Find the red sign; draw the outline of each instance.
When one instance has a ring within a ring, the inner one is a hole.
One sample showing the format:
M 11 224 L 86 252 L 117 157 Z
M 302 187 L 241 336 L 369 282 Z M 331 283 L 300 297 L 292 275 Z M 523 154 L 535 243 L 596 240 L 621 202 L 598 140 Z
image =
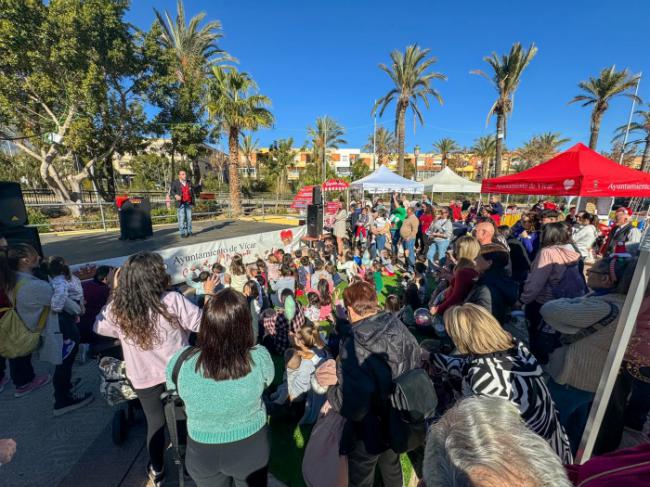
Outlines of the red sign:
M 349 183 L 343 180 L 335 179 L 331 179 L 323 183 L 322 187 L 323 191 L 341 191 L 349 188 Z

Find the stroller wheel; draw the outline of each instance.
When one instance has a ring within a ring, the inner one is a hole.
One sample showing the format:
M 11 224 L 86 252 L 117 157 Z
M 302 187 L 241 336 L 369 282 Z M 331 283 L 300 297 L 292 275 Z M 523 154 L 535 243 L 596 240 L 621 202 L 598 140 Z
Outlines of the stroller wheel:
M 127 428 L 128 428 L 126 412 L 122 409 L 121 409 L 115 413 L 112 420 L 112 440 L 115 445 L 121 445 L 125 441 L 127 434 Z

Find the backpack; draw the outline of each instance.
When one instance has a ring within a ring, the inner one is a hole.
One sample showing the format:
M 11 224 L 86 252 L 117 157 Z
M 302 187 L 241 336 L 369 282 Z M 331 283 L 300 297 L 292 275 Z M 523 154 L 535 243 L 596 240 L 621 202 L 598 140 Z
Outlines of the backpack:
M 25 282 L 18 282 L 13 290 L 13 299 L 10 301 L 14 304 L 9 307 L 0 308 L 0 313 L 3 313 L 0 319 L 0 352 L 0 356 L 6 358 L 13 358 L 22 357 L 30 354 L 38 348 L 40 340 L 40 336 L 45 327 L 49 315 L 50 307 L 46 305 L 40 314 L 36 329 L 33 331 L 28 328 L 15 309 L 15 305 L 18 291 Z
M 583 297 L 588 291 L 584 275 L 580 270 L 581 264 L 580 260 L 574 263 L 566 265 L 565 270 L 557 284 L 552 287 L 552 294 L 554 299 Z
M 184 402 L 180 397 L 178 393 L 178 376 L 181 368 L 186 359 L 197 350 L 195 347 L 187 347 L 179 356 L 174 365 L 172 372 L 172 382 L 174 387 L 165 391 L 161 395 L 161 400 L 163 404 L 165 419 L 174 453 L 174 462 L 177 466 L 178 470 L 179 486 L 184 487 L 184 464 L 186 436 L 186 423 L 187 419 Z
M 427 422 L 435 416 L 438 403 L 437 396 L 432 382 L 425 370 L 420 368 L 416 368 L 402 374 L 393 380 L 394 390 L 390 397 L 391 404 L 388 421 L 388 442 L 392 450 L 397 453 L 402 453 L 410 451 L 424 444 L 427 428 Z
M 101 358 L 98 365 L 100 370 L 100 393 L 111 407 L 138 398 L 130 381 L 127 377 L 125 363 L 117 358 L 107 356 Z

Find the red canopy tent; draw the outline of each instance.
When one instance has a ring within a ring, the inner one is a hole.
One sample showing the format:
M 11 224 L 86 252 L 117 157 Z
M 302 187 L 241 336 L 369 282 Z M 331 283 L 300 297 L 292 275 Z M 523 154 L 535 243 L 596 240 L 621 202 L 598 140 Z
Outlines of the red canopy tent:
M 578 143 L 566 151 L 535 167 L 515 174 L 483 180 L 481 193 L 488 193 L 598 197 L 650 197 L 650 174 L 623 166 L 601 155 L 582 144 Z

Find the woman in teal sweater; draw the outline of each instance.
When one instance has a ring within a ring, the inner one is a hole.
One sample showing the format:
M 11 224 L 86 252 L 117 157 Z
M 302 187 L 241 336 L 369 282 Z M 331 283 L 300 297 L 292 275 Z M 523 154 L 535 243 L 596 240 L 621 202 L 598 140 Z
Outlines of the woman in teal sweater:
M 186 405 L 188 436 L 186 467 L 197 486 L 266 486 L 270 446 L 268 437 L 266 408 L 262 400 L 262 392 L 274 379 L 274 365 L 266 348 L 254 344 L 250 311 L 246 298 L 240 293 L 231 289 L 224 289 L 209 299 L 204 308 L 195 352 L 190 354 L 181 367 L 177 379 L 178 393 Z M 167 387 L 173 387 L 171 375 L 181 350 L 172 357 L 167 367 Z

